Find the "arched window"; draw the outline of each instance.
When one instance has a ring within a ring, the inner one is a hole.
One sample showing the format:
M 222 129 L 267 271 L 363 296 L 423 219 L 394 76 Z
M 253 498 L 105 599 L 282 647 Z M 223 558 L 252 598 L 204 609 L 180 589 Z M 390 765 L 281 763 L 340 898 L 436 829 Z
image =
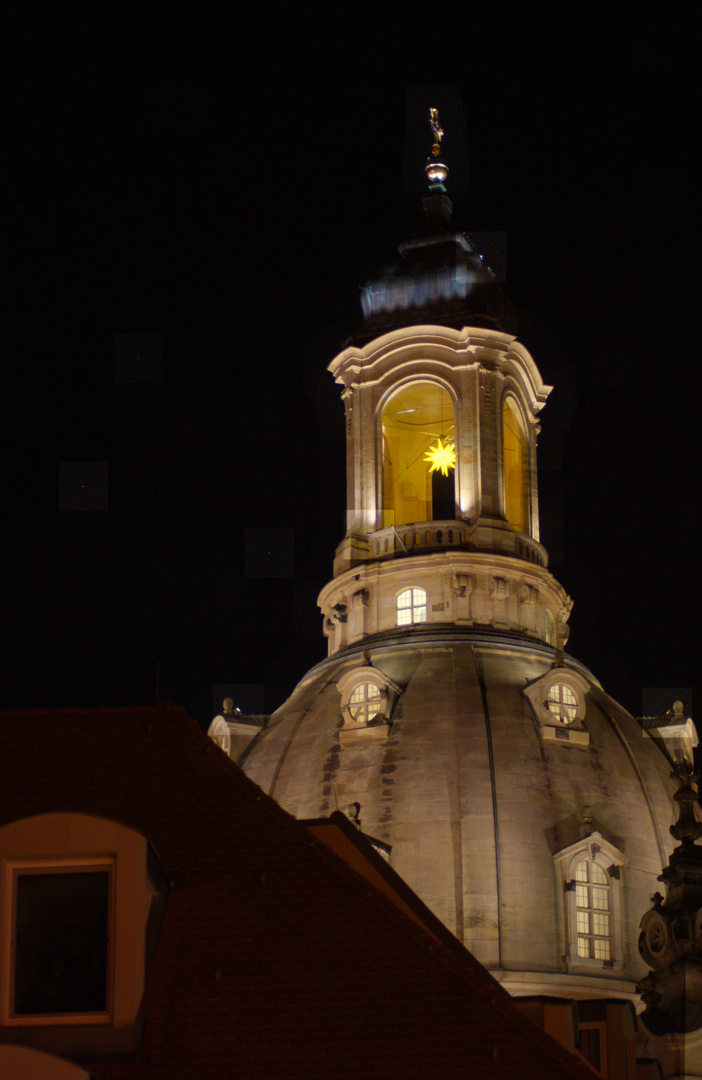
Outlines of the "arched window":
M 577 924 L 577 953 L 578 957 L 607 961 L 612 960 L 611 892 L 609 879 L 607 873 L 598 863 L 591 859 L 583 859 L 575 868 L 576 914 Z
M 417 623 L 422 623 L 426 621 L 426 592 L 420 588 L 409 588 L 400 593 L 397 598 L 396 605 L 397 616 L 396 621 L 397 626 L 411 625 Z
M 627 857 L 595 829 L 586 837 L 554 854 L 554 861 L 563 886 L 565 951 L 570 965 L 574 970 L 612 969 L 622 970 L 625 963 L 622 947 L 622 907 L 621 898 L 622 876 L 628 863 Z M 590 807 L 583 807 L 583 812 L 591 813 Z
M 516 407 L 508 396 L 503 401 L 503 454 L 505 509 L 505 517 L 515 529 L 525 533 L 529 533 L 529 502 L 528 491 L 529 469 L 529 445 Z
M 390 399 L 382 411 L 384 527 L 434 520 L 451 520 L 455 518 L 455 439 L 453 403 L 447 390 L 438 384 L 426 381 L 406 383 Z

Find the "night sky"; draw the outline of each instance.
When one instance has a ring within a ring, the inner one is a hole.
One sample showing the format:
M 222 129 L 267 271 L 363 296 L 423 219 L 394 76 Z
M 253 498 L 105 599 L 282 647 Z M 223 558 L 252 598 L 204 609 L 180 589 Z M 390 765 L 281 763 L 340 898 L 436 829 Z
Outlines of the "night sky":
M 19 35 L 13 76 L 17 147 L 10 156 L 16 187 L 10 206 L 9 328 L 5 364 L 3 706 L 9 708 L 148 704 L 159 698 L 180 702 L 204 726 L 212 717 L 213 687 L 233 687 L 243 709 L 273 711 L 326 650 L 316 600 L 345 527 L 343 407 L 327 365 L 361 321 L 360 286 L 418 228 L 429 135 L 426 107 L 440 107 L 455 229 L 478 235 L 494 260 L 506 262 L 506 289 L 520 315 L 519 336 L 554 389 L 543 413 L 539 446 L 542 535 L 555 575 L 575 600 L 569 648 L 633 714 L 641 715 L 643 687 L 694 688 L 699 681 L 695 628 L 701 590 L 693 548 L 699 513 L 697 368 L 698 264 L 693 225 L 699 215 L 692 162 L 698 131 L 686 10 L 669 4 L 665 24 L 588 13 L 578 25 L 535 19 L 527 7 L 467 5 L 463 24 L 447 25 L 447 13 L 381 32 L 359 15 L 343 29 L 322 23 L 279 25 L 263 11 L 257 31 L 200 22 L 97 22 L 68 29 L 60 17 Z

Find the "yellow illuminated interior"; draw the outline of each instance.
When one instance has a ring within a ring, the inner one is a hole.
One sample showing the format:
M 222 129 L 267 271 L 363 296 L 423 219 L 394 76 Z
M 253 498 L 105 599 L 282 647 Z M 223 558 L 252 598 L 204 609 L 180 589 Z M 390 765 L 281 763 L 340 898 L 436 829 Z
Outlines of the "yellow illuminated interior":
M 433 520 L 432 471 L 437 470 L 453 479 L 455 461 L 453 404 L 447 391 L 436 383 L 414 382 L 403 387 L 390 399 L 382 414 L 384 509 L 383 527 Z
M 504 466 L 505 508 L 507 520 L 520 532 L 529 533 L 528 506 L 528 443 L 515 409 L 508 398 L 503 404 L 503 444 Z

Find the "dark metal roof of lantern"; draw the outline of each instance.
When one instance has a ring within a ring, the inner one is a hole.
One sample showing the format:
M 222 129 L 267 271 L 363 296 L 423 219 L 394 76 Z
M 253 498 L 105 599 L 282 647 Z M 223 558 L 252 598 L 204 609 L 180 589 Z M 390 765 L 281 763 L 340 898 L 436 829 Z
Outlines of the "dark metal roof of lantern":
M 669 830 L 679 843 L 659 878 L 666 886 L 666 899 L 657 892 L 652 899 L 653 908 L 642 918 L 639 951 L 652 970 L 636 985 L 646 1006 L 642 1018 L 649 1030 L 658 1035 L 676 1032 L 687 1033 L 702 1029 L 702 848 L 696 842 L 702 835 L 702 823 L 696 819 L 694 807 L 697 799 L 695 784 L 700 775 L 688 760 L 675 763 L 673 775 L 681 782 L 675 796 L 680 808 L 678 821 Z
M 396 327 L 424 322 L 460 327 L 467 325 L 491 328 L 507 333 L 516 334 L 517 319 L 515 309 L 502 291 L 493 272 L 465 234 L 451 230 L 452 205 L 444 185 L 449 169 L 441 158 L 441 131 L 437 110 L 430 109 L 430 120 L 434 141 L 426 167 L 429 192 L 423 201 L 426 224 L 424 235 L 402 243 L 396 260 L 383 266 L 362 288 L 361 301 L 365 325 L 353 337 L 353 341 L 362 342 Z

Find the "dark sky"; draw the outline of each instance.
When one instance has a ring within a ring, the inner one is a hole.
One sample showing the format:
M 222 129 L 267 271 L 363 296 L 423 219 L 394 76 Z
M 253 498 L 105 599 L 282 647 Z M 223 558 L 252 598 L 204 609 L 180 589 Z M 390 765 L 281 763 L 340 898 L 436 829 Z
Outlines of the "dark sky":
M 154 701 L 158 665 L 161 697 L 181 702 L 204 725 L 211 719 L 212 686 L 239 685 L 242 705 L 273 710 L 326 649 L 315 595 L 329 577 L 345 509 L 343 410 L 327 364 L 361 322 L 359 287 L 415 228 L 429 137 L 423 110 L 430 95 L 441 108 L 456 229 L 504 236 L 508 292 L 520 313 L 520 335 L 554 390 L 544 411 L 540 442 L 542 533 L 556 575 L 575 600 L 569 648 L 629 710 L 640 715 L 643 687 L 694 687 L 698 679 L 695 624 L 700 593 L 693 547 L 699 511 L 696 325 L 699 285 L 693 222 L 699 217 L 692 163 L 697 125 L 685 9 L 669 6 L 666 24 L 587 15 L 576 25 L 511 13 L 512 5 L 469 5 L 461 23 L 425 22 L 374 31 L 360 14 L 343 29 L 324 23 L 279 25 L 262 13 L 258 30 L 198 22 L 96 22 L 69 28 L 59 19 L 18 35 L 14 75 L 16 124 L 6 371 L 4 517 L 6 544 L 2 705 L 9 707 L 131 704 Z

